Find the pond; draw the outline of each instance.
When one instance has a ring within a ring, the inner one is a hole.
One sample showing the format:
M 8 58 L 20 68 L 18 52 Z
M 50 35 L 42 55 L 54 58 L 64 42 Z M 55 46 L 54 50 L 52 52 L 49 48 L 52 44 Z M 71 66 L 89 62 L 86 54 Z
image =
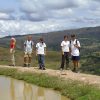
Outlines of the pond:
M 68 99 L 60 94 L 60 93 L 51 89 L 48 89 L 40 87 L 35 85 L 29 84 L 23 81 L 17 80 L 12 78 L 1 76 L 0 77 L 0 100 L 70 100 Z

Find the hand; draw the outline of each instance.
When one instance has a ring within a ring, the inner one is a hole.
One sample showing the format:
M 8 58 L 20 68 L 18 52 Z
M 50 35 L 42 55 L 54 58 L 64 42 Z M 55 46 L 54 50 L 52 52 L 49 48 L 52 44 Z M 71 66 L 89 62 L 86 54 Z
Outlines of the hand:
M 13 49 L 10 49 L 10 53 L 13 53 Z
M 46 55 L 47 55 L 46 51 L 45 54 Z
M 62 55 L 64 55 L 64 52 L 62 52 Z
M 75 47 L 78 48 L 78 45 L 74 44 Z
M 10 49 L 10 53 L 12 53 L 12 49 Z

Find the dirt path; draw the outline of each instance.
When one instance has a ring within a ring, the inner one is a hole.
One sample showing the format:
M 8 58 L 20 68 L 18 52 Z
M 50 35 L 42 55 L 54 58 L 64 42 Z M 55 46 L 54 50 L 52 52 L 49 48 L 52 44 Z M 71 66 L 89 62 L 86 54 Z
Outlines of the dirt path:
M 8 66 L 0 65 L 0 67 L 4 67 L 9 68 L 7 67 L 11 68 L 15 68 L 23 72 L 26 71 L 36 73 L 43 73 L 54 76 L 60 77 L 65 79 L 69 79 L 76 80 L 89 83 L 89 84 L 93 84 L 98 85 L 100 86 L 100 76 L 86 74 L 78 73 L 73 73 L 72 71 L 68 70 L 63 71 L 57 70 L 48 69 L 44 70 L 39 70 L 39 69 L 35 67 L 36 68 L 32 67 L 28 68 L 22 67 L 17 66 L 19 67 L 12 67 Z

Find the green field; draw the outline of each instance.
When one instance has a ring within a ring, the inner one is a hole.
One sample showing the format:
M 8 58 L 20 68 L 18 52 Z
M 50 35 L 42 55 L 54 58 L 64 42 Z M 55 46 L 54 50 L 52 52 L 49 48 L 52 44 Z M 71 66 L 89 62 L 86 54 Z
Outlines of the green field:
M 80 66 L 80 71 L 84 73 L 88 73 L 100 75 L 100 60 L 99 62 L 100 57 L 100 53 L 98 52 L 93 52 L 95 53 L 85 55 L 81 55 Z M 60 67 L 61 59 L 61 52 L 59 51 L 60 52 L 56 51 L 48 51 L 46 56 L 45 59 L 46 68 L 55 69 L 55 70 L 59 68 Z M 7 48 L 0 47 L 0 64 L 3 65 L 9 65 L 11 61 L 10 60 L 10 56 L 9 49 Z M 19 66 L 23 66 L 23 60 L 24 52 L 20 50 L 16 50 L 15 56 L 16 58 L 16 65 Z M 37 55 L 36 57 L 35 53 L 34 51 L 32 59 L 32 63 L 31 65 L 32 67 L 36 67 L 38 66 Z M 70 57 L 70 68 L 71 68 L 73 67 L 72 62 Z
M 46 33 L 44 34 L 32 34 L 32 40 L 33 40 L 35 44 L 34 47 L 38 41 L 40 37 L 43 37 L 47 45 L 48 53 L 47 51 L 46 62 L 46 67 L 52 69 L 58 69 L 60 67 L 61 59 L 61 54 L 60 50 L 61 50 L 60 44 L 63 39 L 64 34 L 65 35 L 69 35 L 69 41 L 70 39 L 70 34 L 74 33 L 75 34 L 77 35 L 77 39 L 80 41 L 81 45 L 81 49 L 80 54 L 81 54 L 80 67 L 81 72 L 86 73 L 100 75 L 100 26 L 96 27 L 91 27 L 76 29 L 62 31 Z M 12 37 L 8 36 L 0 39 L 0 47 L 1 45 L 0 52 L 0 63 L 3 64 L 10 64 L 10 57 L 8 47 L 9 49 L 10 38 Z M 21 36 L 13 36 L 15 37 L 17 41 L 16 46 L 17 49 L 16 54 L 16 65 L 24 66 L 23 65 L 23 44 L 27 36 L 28 35 L 23 35 Z M 38 66 L 37 59 L 34 52 L 32 62 L 32 66 Z M 70 65 L 72 68 L 72 63 L 70 59 Z
M 48 51 L 47 54 L 48 55 L 44 58 L 47 59 L 45 61 L 47 69 L 48 68 L 55 69 L 59 68 L 60 64 L 60 62 L 61 56 L 59 52 L 52 51 Z M 9 65 L 11 61 L 10 60 L 10 56 L 9 49 L 8 48 L 4 48 L 0 47 L 0 64 L 7 65 Z M 16 65 L 19 66 L 23 66 L 23 62 L 24 52 L 20 50 L 16 50 L 15 57 L 16 61 Z M 32 56 L 32 61 L 31 66 L 33 67 L 37 67 L 38 66 L 38 62 L 37 57 L 35 54 L 35 51 Z

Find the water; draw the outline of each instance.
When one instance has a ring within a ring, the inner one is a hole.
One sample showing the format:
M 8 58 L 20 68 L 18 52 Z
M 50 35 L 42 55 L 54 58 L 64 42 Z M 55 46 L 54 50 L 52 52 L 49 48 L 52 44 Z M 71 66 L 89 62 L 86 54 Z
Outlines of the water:
M 68 100 L 67 98 L 59 94 L 61 93 L 54 91 L 53 90 L 40 87 L 26 83 L 22 81 L 16 80 L 11 78 L 0 76 L 0 100 Z

